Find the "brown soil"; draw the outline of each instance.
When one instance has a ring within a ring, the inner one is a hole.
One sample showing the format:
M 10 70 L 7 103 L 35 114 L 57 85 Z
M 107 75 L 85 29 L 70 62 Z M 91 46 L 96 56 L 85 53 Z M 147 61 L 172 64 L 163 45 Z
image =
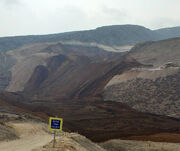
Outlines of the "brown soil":
M 138 140 L 147 141 L 162 142 L 166 142 L 179 143 L 180 141 L 180 134 L 166 133 L 156 133 L 158 134 L 149 135 L 135 136 L 125 137 L 121 139 L 130 140 Z
M 176 134 L 180 134 L 180 124 L 179 120 L 174 119 L 167 117 L 138 112 L 134 110 L 123 104 L 114 102 L 105 102 L 98 98 L 91 98 L 80 100 L 75 100 L 68 102 L 68 100 L 65 102 L 59 100 L 56 102 L 43 101 L 27 103 L 20 99 L 14 101 L 6 99 L 6 103 L 17 105 L 14 109 L 21 112 L 23 111 L 18 109 L 23 107 L 24 111 L 23 112 L 27 112 L 43 118 L 48 121 L 48 116 L 56 116 L 64 118 L 64 125 L 63 127 L 65 131 L 77 132 L 89 138 L 94 141 L 99 142 L 105 141 L 110 139 L 117 138 L 132 139 L 129 137 L 134 137 L 138 136 L 139 140 L 144 140 L 146 135 L 147 140 L 156 140 L 151 135 L 162 133 Z M 163 140 L 169 142 L 173 142 L 174 138 L 176 142 L 180 142 L 180 140 L 178 140 L 176 135 L 169 136 L 159 135 L 159 140 Z

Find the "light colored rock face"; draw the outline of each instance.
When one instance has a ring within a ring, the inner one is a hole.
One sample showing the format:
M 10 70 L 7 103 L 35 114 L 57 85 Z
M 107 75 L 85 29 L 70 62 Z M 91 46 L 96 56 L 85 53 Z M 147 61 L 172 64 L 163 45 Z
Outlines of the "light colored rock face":
M 171 39 L 160 41 L 154 42 L 150 42 L 139 44 L 132 48 L 129 54 L 138 61 L 144 64 L 151 64 L 157 67 L 168 62 L 172 62 L 177 64 L 180 65 L 180 38 L 175 38 L 177 39 Z
M 154 80 L 161 77 L 165 77 L 169 75 L 172 75 L 178 73 L 179 70 L 180 72 L 180 68 L 178 67 L 170 67 L 168 68 L 158 67 L 156 68 L 139 68 L 133 69 L 124 73 L 123 74 L 114 76 L 108 83 L 106 86 L 106 88 L 109 86 L 119 84 L 123 82 L 127 82 L 127 81 L 139 78 L 145 79 L 149 79 Z
M 35 68 L 39 65 L 46 65 L 46 59 L 52 55 L 47 54 L 43 54 L 43 56 L 42 57 L 35 54 L 34 55 L 26 57 L 25 57 L 19 61 L 13 66 L 11 70 L 12 76 L 12 78 L 10 84 L 7 89 L 7 90 L 11 92 L 22 91 L 24 88 L 25 83 L 28 81 L 32 74 Z
M 11 79 L 9 84 L 6 88 L 7 91 L 12 92 L 23 91 L 24 89 L 25 84 L 27 83 L 31 76 L 34 70 L 38 65 L 42 65 L 46 66 L 46 63 L 47 59 L 60 53 L 68 53 L 62 44 L 58 42 L 54 43 L 50 43 L 41 43 L 26 45 L 22 47 L 15 50 L 9 51 L 7 53 L 15 62 L 13 66 L 10 69 L 11 75 Z M 101 50 L 111 51 L 120 52 L 128 51 L 133 46 L 128 46 L 116 47 L 118 46 L 111 47 L 97 44 L 93 43 L 84 43 L 71 41 L 67 41 L 65 42 L 61 42 L 67 45 L 78 45 L 86 47 L 96 47 L 101 48 Z
M 74 45 L 89 46 L 97 47 L 107 51 L 118 52 L 126 52 L 130 50 L 132 47 L 133 49 L 133 45 L 116 46 L 109 46 L 105 45 L 92 42 L 90 43 L 86 42 L 74 41 L 61 41 L 61 43 L 66 44 Z
M 162 68 L 158 68 L 150 69 L 149 68 L 145 69 L 142 68 L 138 69 L 133 69 L 122 74 L 114 76 L 109 82 L 104 89 L 102 93 L 104 100 L 108 100 L 120 102 L 125 103 L 131 107 L 137 110 L 142 112 L 146 112 L 160 115 L 164 115 L 177 118 L 180 118 L 180 95 L 179 90 L 180 82 L 179 84 L 180 78 L 180 67 L 170 67 Z
M 101 146 L 108 150 L 109 151 L 180 151 L 180 144 L 172 143 L 161 143 L 157 142 L 143 141 L 132 141 L 124 140 L 120 140 L 116 139 L 118 140 L 111 140 L 101 144 Z
M 46 59 L 52 56 L 56 55 L 56 53 L 52 53 L 42 52 L 52 43 L 46 43 L 42 44 L 35 44 L 27 46 L 25 46 L 19 49 L 11 51 L 8 52 L 9 55 L 16 60 L 16 64 L 11 68 L 11 72 L 12 76 L 11 81 L 8 87 L 7 86 L 7 91 L 14 92 L 18 91 L 22 91 L 24 88 L 24 86 L 31 76 L 34 70 L 38 65 L 42 65 L 46 66 Z
M 13 140 L 14 141 L 3 142 L 5 141 L 0 142 L 0 150 L 5 151 L 30 151 L 35 148 L 45 145 L 47 143 L 52 140 L 52 135 L 46 132 L 45 130 L 48 129 L 48 126 L 45 124 L 38 122 L 19 122 L 15 123 L 13 122 L 9 122 L 8 125 L 14 128 L 14 129 L 19 136 L 19 139 Z

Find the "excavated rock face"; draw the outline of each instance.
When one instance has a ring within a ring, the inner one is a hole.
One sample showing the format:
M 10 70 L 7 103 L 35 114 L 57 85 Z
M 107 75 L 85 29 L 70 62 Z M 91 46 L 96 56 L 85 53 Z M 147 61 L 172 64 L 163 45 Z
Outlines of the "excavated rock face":
M 105 100 L 111 100 L 125 103 L 132 107 L 133 108 L 143 112 L 148 112 L 157 114 L 166 115 L 178 118 L 180 118 L 180 71 L 178 67 L 170 67 L 170 69 L 168 68 L 160 70 L 150 70 L 148 69 L 144 71 L 142 69 L 138 71 L 130 71 L 121 75 L 117 76 L 114 77 L 108 84 L 104 90 L 103 95 Z
M 75 55 L 67 56 L 63 55 L 59 55 L 53 57 L 49 59 L 47 66 L 41 66 L 35 69 L 30 79 L 27 83 L 24 90 L 25 93 L 31 94 L 41 98 L 42 97 L 67 98 L 79 98 L 90 96 L 95 96 L 101 92 L 107 83 L 114 75 L 122 73 L 126 70 L 130 69 L 130 68 L 142 65 L 134 60 L 127 57 L 125 58 L 121 58 L 116 61 L 107 62 L 107 61 L 96 62 L 92 62 L 88 57 L 84 56 L 73 56 Z
M 138 61 L 144 64 L 152 65 L 152 67 L 146 68 L 137 68 L 124 73 L 123 74 L 114 76 L 106 86 L 104 90 L 103 94 L 102 94 L 105 100 L 109 100 L 121 102 L 125 103 L 131 107 L 140 111 L 163 115 L 167 115 L 173 117 L 180 118 L 180 93 L 179 89 L 180 85 L 180 69 L 179 65 L 180 61 L 180 38 L 176 38 L 174 39 L 170 39 L 161 41 L 153 42 L 148 42 L 137 44 L 134 48 L 130 49 L 132 50 L 128 53 Z
M 151 64 L 155 66 L 160 66 L 166 63 L 171 62 L 180 65 L 180 38 L 174 38 L 176 39 L 171 39 L 154 42 L 147 42 L 138 44 L 134 47 L 133 47 L 129 53 L 130 55 L 138 61 L 144 64 Z
M 89 46 L 70 45 L 66 45 L 56 42 L 58 43 L 42 43 L 27 45 L 17 49 L 10 51 L 5 52 L 1 54 L 0 55 L 2 58 L 0 61 L 3 63 L 0 65 L 0 69 L 4 72 L 0 72 L 0 78 L 3 80 L 0 80 L 1 81 L 5 83 L 1 85 L 2 89 L 5 89 L 11 92 L 23 91 L 25 88 L 26 83 L 29 81 L 37 66 L 43 66 L 49 70 L 49 71 L 54 73 L 60 66 L 66 66 L 66 63 L 70 62 L 74 62 L 74 66 L 79 66 L 84 64 L 88 62 L 93 62 L 95 63 L 105 61 L 111 61 L 119 59 L 125 53 L 116 53 L 104 51 L 103 49 L 97 47 Z M 7 56 L 6 58 L 3 56 Z
M 95 141 L 102 141 L 114 138 L 143 135 L 148 135 L 161 132 L 179 133 L 179 121 L 175 119 L 164 116 L 160 116 L 138 112 L 140 111 L 179 117 L 179 107 L 179 72 L 178 65 L 169 64 L 163 69 L 159 68 L 147 69 L 147 71 L 127 71 L 133 68 L 146 67 L 128 55 L 122 58 L 122 54 L 106 52 L 96 47 L 65 45 L 57 43 L 48 43 L 44 44 L 40 44 L 25 46 L 15 51 L 7 53 L 17 61 L 10 70 L 12 74 L 12 78 L 7 90 L 15 92 L 22 91 L 21 93 L 5 93 L 1 96 L 9 106 L 16 106 L 18 110 L 23 109 L 23 111 L 29 112 L 38 116 L 45 118 L 49 116 L 60 116 L 66 119 L 64 127 L 68 130 L 77 131 Z M 158 57 L 162 57 L 160 61 L 155 62 L 155 65 L 164 61 L 171 61 L 173 57 L 179 58 L 179 51 L 171 55 L 168 49 L 165 55 L 170 55 L 170 60 L 163 56 L 162 51 L 158 53 Z M 156 55 L 153 54 L 145 63 L 153 63 L 148 60 L 153 60 Z M 112 77 L 119 75 L 120 75 L 120 82 L 119 80 Z M 155 43 L 153 42 L 143 46 L 145 47 Z M 137 57 L 140 61 L 147 58 L 143 56 L 142 60 Z M 144 53 L 142 48 L 140 53 Z M 125 103 L 131 107 L 123 105 Z M 110 82 L 112 78 L 114 81 Z M 131 108 L 139 110 L 137 111 Z M 173 68 L 173 70 L 168 70 Z

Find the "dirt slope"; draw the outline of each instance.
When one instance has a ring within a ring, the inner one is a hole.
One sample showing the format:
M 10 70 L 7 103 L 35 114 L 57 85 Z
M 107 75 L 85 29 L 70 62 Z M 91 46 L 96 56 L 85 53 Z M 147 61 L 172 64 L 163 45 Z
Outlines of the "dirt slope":
M 131 107 L 142 112 L 147 112 L 155 114 L 171 116 L 172 117 L 180 118 L 180 97 L 179 93 L 180 81 L 180 71 L 179 67 L 167 67 L 169 68 L 143 69 L 138 69 L 129 71 L 120 75 L 116 75 L 108 84 L 104 90 L 103 95 L 104 99 L 107 100 L 116 101 L 120 102 L 125 103 Z
M 52 145 L 53 134 L 48 132 L 48 125 L 45 124 L 40 122 L 30 121 L 19 122 L 21 121 L 17 122 L 12 122 L 6 123 L 9 125 L 14 128 L 14 129 L 19 136 L 19 139 L 14 140 L 10 141 L 1 141 L 0 144 L 0 150 L 7 151 L 41 151 L 41 150 L 45 151 L 54 150 L 53 148 L 52 150 L 53 143 Z M 87 139 L 85 137 L 78 134 L 65 133 L 63 136 L 62 133 L 58 133 L 56 137 L 56 145 L 55 143 L 56 150 L 62 151 L 66 151 L 67 149 L 70 151 L 105 151 L 101 147 Z
M 13 104 L 13 105 L 17 107 L 20 112 L 22 108 L 32 114 L 36 115 L 45 119 L 48 119 L 48 116 L 56 116 L 64 118 L 64 129 L 73 132 L 77 132 L 81 134 L 94 141 L 98 141 L 100 142 L 115 138 L 123 138 L 131 136 L 135 136 L 146 135 L 146 136 L 158 133 L 163 133 L 167 132 L 172 134 L 176 133 L 180 133 L 180 129 L 179 128 L 180 122 L 177 120 L 163 116 L 159 116 L 145 113 L 139 112 L 121 103 L 105 101 L 100 98 L 96 97 L 87 98 L 74 100 L 56 100 L 58 101 L 43 100 L 28 102 L 23 98 L 17 96 L 17 94 L 9 94 L 5 93 L 3 97 L 5 102 L 9 104 L 9 106 Z M 171 142 L 172 140 L 167 137 L 167 141 Z M 12 99 L 14 95 L 14 100 Z M 151 138 L 148 139 L 151 140 Z
M 138 44 L 134 47 L 131 50 L 129 54 L 133 57 L 138 61 L 144 64 L 152 64 L 156 66 L 160 66 L 165 63 L 170 62 L 176 63 L 180 65 L 180 38 L 173 38 L 175 39 L 171 39 L 154 42 L 147 42 Z
M 128 141 L 122 140 L 111 140 L 101 144 L 101 146 L 109 151 L 180 151 L 180 145 L 178 142 L 177 144 L 173 143 L 163 143 L 155 142 L 157 143 L 148 141 L 147 142 L 139 141 L 130 141 L 126 140 Z
M 52 135 L 51 135 L 43 130 L 47 129 L 47 126 L 41 123 L 30 122 L 26 122 L 16 123 L 9 122 L 8 124 L 13 127 L 18 134 L 20 138 L 12 141 L 2 142 L 0 142 L 0 150 L 5 151 L 30 151 L 35 148 L 39 146 L 43 146 L 44 145 L 50 141 L 52 140 Z
M 106 150 L 102 148 L 98 145 L 92 142 L 85 137 L 75 133 L 66 133 L 65 135 L 60 137 L 60 138 L 56 140 L 55 147 L 56 148 L 52 148 L 53 144 L 51 140 L 51 142 L 47 144 L 42 147 L 35 149 L 31 150 L 34 151 L 104 151 Z
M 44 99 L 51 98 L 49 99 L 56 98 L 72 98 L 79 97 L 94 96 L 101 92 L 101 91 L 109 80 L 115 75 L 123 72 L 133 67 L 141 66 L 142 65 L 131 58 L 125 57 L 121 57 L 117 60 L 113 61 L 104 61 L 92 62 L 89 57 L 83 56 L 71 56 L 59 55 L 51 58 L 49 63 L 45 66 L 38 66 L 34 71 L 31 77 L 25 86 L 24 92 L 31 95 L 31 97 L 34 96 L 37 98 Z
M 11 140 L 19 138 L 18 137 L 14 131 L 14 129 L 5 124 L 0 122 L 0 141 L 7 140 Z
M 47 67 L 50 61 L 52 60 L 51 57 L 61 55 L 65 55 L 68 59 L 69 57 L 69 61 L 75 60 L 76 56 L 84 56 L 84 57 L 87 61 L 84 60 L 80 62 L 82 64 L 87 62 L 89 60 L 93 62 L 108 61 L 112 61 L 110 60 L 117 59 L 119 55 L 120 56 L 121 53 L 117 54 L 118 53 L 108 52 L 103 49 L 93 46 L 87 46 L 71 45 L 67 45 L 60 43 L 56 42 L 58 43 L 44 43 L 32 44 L 24 46 L 15 50 L 9 51 L 5 53 L 9 56 L 4 64 L 7 66 L 11 59 L 15 60 L 13 65 L 11 65 L 8 69 L 11 75 L 8 80 L 8 84 L 7 90 L 12 92 L 21 91 L 23 90 L 26 83 L 27 83 L 37 66 L 43 66 Z M 6 73 L 4 76 L 6 77 Z M 76 64 L 73 65 L 76 66 Z
M 122 74 L 117 75 L 112 78 L 106 86 L 102 94 L 104 99 L 107 100 L 122 102 L 139 111 L 162 115 L 171 116 L 171 117 L 180 118 L 180 93 L 179 89 L 180 85 L 180 50 L 180 38 L 171 39 L 154 42 L 150 42 L 140 43 L 133 47 L 129 53 L 133 57 L 138 61 L 144 64 L 148 64 L 150 68 L 138 68 L 125 72 Z

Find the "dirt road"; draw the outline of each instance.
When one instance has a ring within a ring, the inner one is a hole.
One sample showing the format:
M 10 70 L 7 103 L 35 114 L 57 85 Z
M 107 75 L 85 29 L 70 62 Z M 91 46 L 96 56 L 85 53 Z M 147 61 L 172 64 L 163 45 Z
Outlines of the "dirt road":
M 31 122 L 24 122 L 22 123 L 8 123 L 10 126 L 14 128 L 20 137 L 21 138 L 16 140 L 5 142 L 0 142 L 0 151 L 30 151 L 35 148 L 42 146 L 46 144 L 52 140 L 53 136 L 47 132 L 46 132 L 48 128 L 47 129 L 47 125 L 41 123 Z

